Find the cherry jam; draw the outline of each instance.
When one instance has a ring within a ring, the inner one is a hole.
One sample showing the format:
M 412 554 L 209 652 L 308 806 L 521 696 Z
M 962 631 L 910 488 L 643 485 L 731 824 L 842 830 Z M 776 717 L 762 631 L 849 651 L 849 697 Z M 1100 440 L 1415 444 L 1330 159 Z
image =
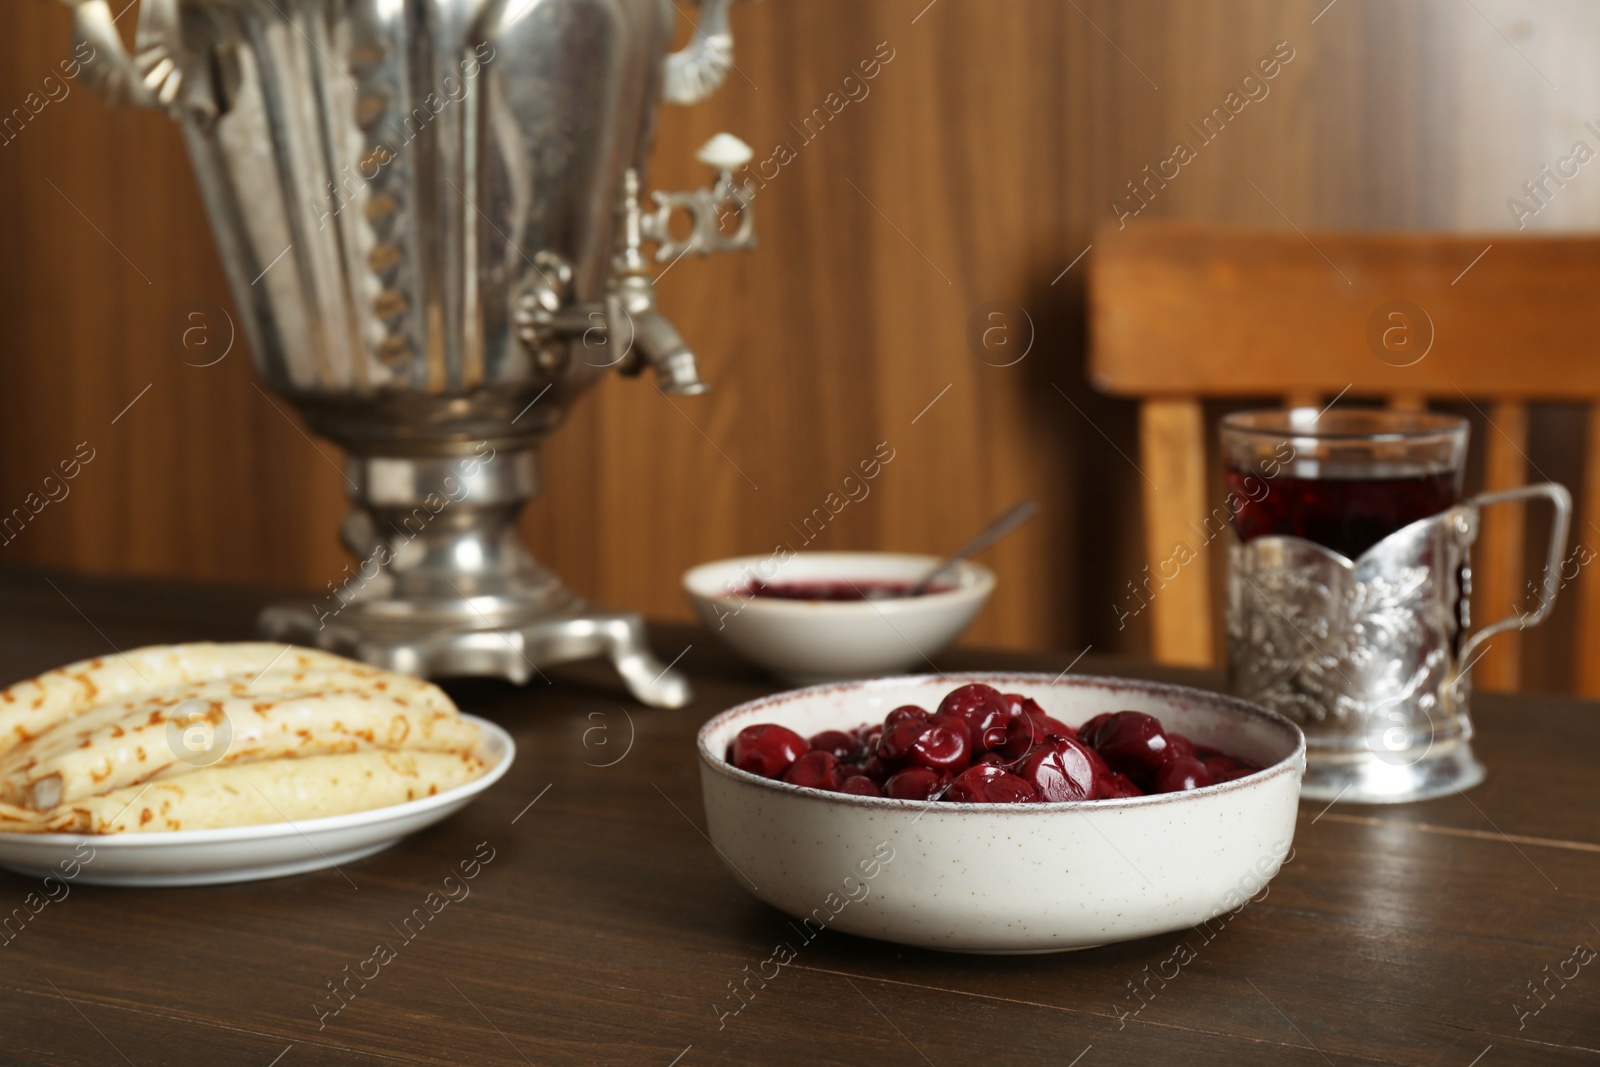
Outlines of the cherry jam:
M 739 592 L 739 596 L 809 601 L 842 602 L 908 597 L 916 584 L 911 582 L 868 580 L 854 581 L 801 581 L 770 583 L 757 580 Z M 928 588 L 923 595 L 945 592 L 955 587 L 948 585 L 936 584 Z

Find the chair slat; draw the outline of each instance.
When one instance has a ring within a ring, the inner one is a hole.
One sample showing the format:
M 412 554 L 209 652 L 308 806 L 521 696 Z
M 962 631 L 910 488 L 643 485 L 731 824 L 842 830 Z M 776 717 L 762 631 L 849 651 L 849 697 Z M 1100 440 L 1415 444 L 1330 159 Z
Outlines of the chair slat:
M 1493 506 L 1484 512 L 1479 543 L 1474 559 L 1473 626 L 1478 628 L 1528 606 L 1524 560 L 1525 530 L 1524 506 L 1518 504 Z M 1484 485 L 1488 492 L 1525 485 L 1528 426 L 1528 406 L 1519 402 L 1498 401 L 1488 411 L 1489 426 L 1484 436 L 1485 456 Z M 1522 634 L 1514 629 L 1492 639 L 1490 647 L 1473 670 L 1474 683 L 1484 688 L 1502 690 L 1516 689 L 1520 676 Z
M 1578 617 L 1573 660 L 1575 665 L 1573 684 L 1577 694 L 1588 697 L 1600 697 L 1600 567 L 1589 565 L 1599 561 L 1582 552 L 1563 574 L 1570 574 L 1573 566 L 1583 564 L 1577 575 L 1575 589 L 1570 583 L 1563 595 L 1576 595 Z M 1574 545 L 1587 545 L 1590 552 L 1600 551 L 1600 492 L 1600 404 L 1588 409 L 1584 481 L 1582 495 L 1582 513 L 1572 539 Z
M 1196 400 L 1146 400 L 1141 407 L 1140 425 L 1146 523 L 1145 554 L 1152 577 L 1148 593 L 1141 582 L 1135 585 L 1150 605 L 1153 654 L 1159 662 L 1206 667 L 1214 661 L 1211 597 L 1207 553 L 1187 524 L 1200 521 L 1206 510 L 1205 426 L 1202 405 Z M 1163 580 L 1161 565 L 1171 559 L 1176 545 L 1187 544 L 1196 555 L 1169 581 Z

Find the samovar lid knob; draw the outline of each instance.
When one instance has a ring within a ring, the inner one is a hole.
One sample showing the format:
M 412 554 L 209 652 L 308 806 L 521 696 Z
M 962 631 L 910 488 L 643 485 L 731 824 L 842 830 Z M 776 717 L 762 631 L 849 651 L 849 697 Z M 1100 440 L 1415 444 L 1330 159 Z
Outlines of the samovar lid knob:
M 716 135 L 706 142 L 698 151 L 696 157 L 699 161 L 720 172 L 733 172 L 746 165 L 754 156 L 754 150 L 740 138 L 732 134 L 724 132 Z

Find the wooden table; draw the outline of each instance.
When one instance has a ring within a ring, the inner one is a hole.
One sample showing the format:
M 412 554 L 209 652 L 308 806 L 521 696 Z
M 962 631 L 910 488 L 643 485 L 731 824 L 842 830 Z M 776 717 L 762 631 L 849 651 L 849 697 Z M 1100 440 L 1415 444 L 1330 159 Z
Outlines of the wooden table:
M 1293 858 L 1268 889 L 1210 940 L 1193 931 L 1068 955 L 998 958 L 949 955 L 824 933 L 722 1029 L 712 1004 L 789 933 L 784 917 L 748 896 L 705 840 L 692 732 L 709 714 L 774 687 L 728 658 L 707 633 L 662 626 L 654 641 L 694 677 L 698 702 L 669 713 L 634 706 L 603 669 L 563 668 L 525 688 L 478 682 L 450 687 L 464 708 L 497 719 L 515 735 L 521 754 L 507 777 L 464 814 L 346 869 L 256 884 L 177 890 L 123 890 L 80 885 L 38 911 L 0 948 L 0 1062 L 11 1064 L 536 1064 L 1079 1064 L 1438 1064 L 1456 1067 L 1600 1062 L 1600 957 L 1581 965 L 1600 944 L 1600 805 L 1594 789 L 1600 718 L 1594 705 L 1551 697 L 1477 698 L 1481 753 L 1491 780 L 1468 795 L 1409 807 L 1302 809 Z M 0 571 L 0 681 L 8 683 L 70 660 L 153 641 L 248 638 L 259 595 Z M 403 941 L 394 928 L 473 855 L 492 856 L 462 896 Z M 328 984 L 367 959 L 378 942 L 401 945 L 392 961 L 333 1017 Z M 946 666 L 1062 669 L 1072 657 L 965 654 L 950 655 Z M 19 906 L 36 881 L 0 873 L 0 910 Z M 1088 657 L 1078 669 L 1153 673 Z

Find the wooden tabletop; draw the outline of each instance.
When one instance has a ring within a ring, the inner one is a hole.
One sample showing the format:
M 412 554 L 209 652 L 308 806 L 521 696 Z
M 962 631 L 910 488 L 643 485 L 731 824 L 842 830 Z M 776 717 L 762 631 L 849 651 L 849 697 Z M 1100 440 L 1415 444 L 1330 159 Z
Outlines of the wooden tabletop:
M 402 1063 L 483 1065 L 956 1064 L 1439 1064 L 1454 1067 L 1600 1063 L 1600 804 L 1594 788 L 1600 721 L 1595 704 L 1548 697 L 1476 697 L 1480 753 L 1491 778 L 1466 796 L 1386 809 L 1303 805 L 1292 859 L 1261 897 L 1208 938 L 1195 930 L 1077 953 L 1035 957 L 974 957 L 910 949 L 826 931 L 722 1027 L 713 1003 L 789 934 L 785 917 L 751 897 L 723 867 L 705 837 L 693 732 L 710 714 L 775 687 L 733 661 L 704 632 L 662 626 L 654 643 L 693 677 L 698 700 L 680 712 L 642 709 L 599 667 L 562 668 L 524 688 L 481 682 L 449 686 L 464 709 L 496 719 L 515 735 L 520 755 L 507 777 L 461 814 L 365 861 L 289 879 L 213 888 L 128 890 L 77 885 L 12 928 L 0 951 L 0 1064 L 269 1065 Z M 76 659 L 157 641 L 247 638 L 261 597 L 250 593 L 80 579 L 0 571 L 0 684 Z M 395 929 L 459 864 L 479 859 L 479 876 L 404 941 Z M 940 666 L 1062 670 L 1077 652 L 1056 656 L 959 652 Z M 354 998 L 335 1002 L 327 985 L 367 961 L 380 941 L 399 949 Z M 0 914 L 20 906 L 37 881 L 0 873 Z M 1089 655 L 1077 671 L 1157 674 Z

